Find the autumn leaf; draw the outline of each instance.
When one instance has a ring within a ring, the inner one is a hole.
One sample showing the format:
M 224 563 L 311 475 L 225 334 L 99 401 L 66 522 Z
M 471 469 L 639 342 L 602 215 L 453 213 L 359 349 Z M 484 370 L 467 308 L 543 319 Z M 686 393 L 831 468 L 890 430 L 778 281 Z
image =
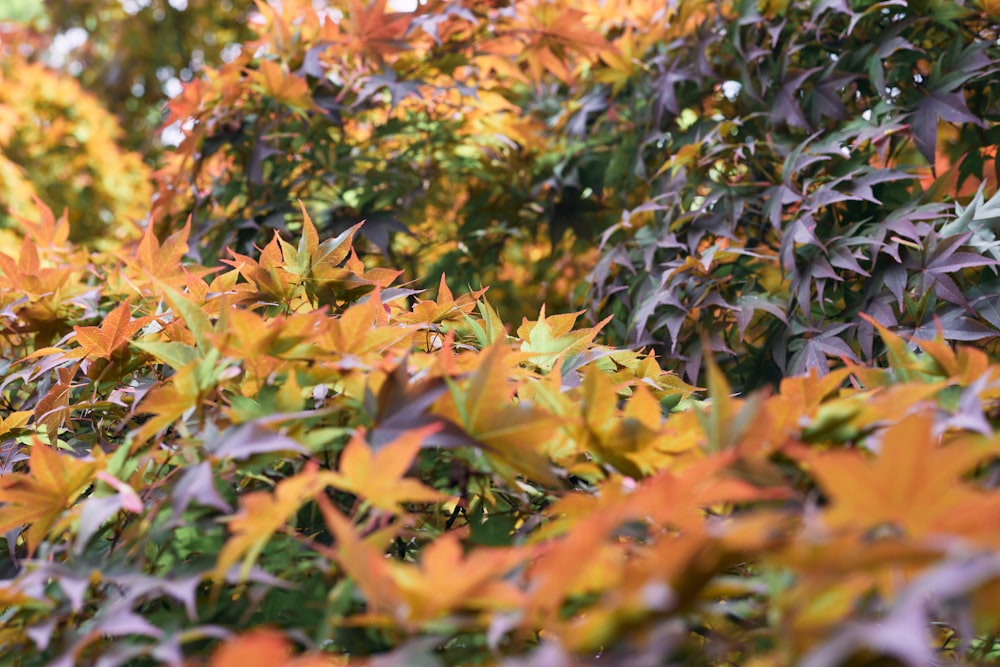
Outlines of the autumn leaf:
M 213 652 L 210 665 L 214 667 L 261 667 L 284 666 L 287 662 L 291 655 L 291 646 L 283 634 L 279 631 L 267 629 L 260 629 L 231 639 L 221 645 Z
M 6 532 L 30 524 L 24 536 L 30 556 L 66 510 L 70 508 L 81 494 L 93 481 L 97 472 L 96 462 L 82 460 L 68 454 L 60 454 L 55 448 L 34 439 L 29 460 L 30 473 L 18 473 L 0 477 L 0 532 Z
M 569 7 L 561 8 L 553 4 L 541 3 L 530 8 L 522 24 L 516 27 L 529 37 L 522 49 L 518 59 L 526 65 L 533 81 L 541 82 L 545 73 L 550 73 L 568 85 L 573 80 L 572 63 L 569 57 L 570 53 L 592 58 L 611 47 L 602 34 L 586 27 L 583 20 L 587 12 Z
M 369 606 L 377 612 L 390 614 L 397 622 L 407 625 L 421 625 L 460 610 L 483 609 L 505 610 L 517 607 L 523 600 L 523 594 L 502 578 L 528 555 L 524 550 L 505 548 L 480 548 L 464 555 L 461 544 L 455 535 L 446 535 L 432 542 L 422 553 L 419 566 L 387 560 L 371 541 L 362 538 L 349 520 L 333 507 L 328 498 L 321 496 L 317 500 L 328 526 L 336 537 L 337 558 L 347 574 L 363 593 Z
M 133 335 L 154 319 L 148 316 L 132 319 L 130 300 L 128 298 L 106 316 L 100 326 L 81 327 L 75 326 L 76 339 L 82 347 L 68 352 L 66 356 L 73 358 L 87 357 L 109 359 L 117 351 L 127 346 Z
M 48 439 L 50 443 L 55 443 L 60 429 L 68 423 L 70 411 L 70 398 L 73 379 L 76 373 L 76 367 L 72 368 L 61 368 L 57 370 L 58 379 L 40 399 L 35 406 L 34 417 L 37 431 Z
M 69 238 L 70 228 L 68 210 L 64 212 L 57 221 L 52 211 L 38 196 L 32 196 L 38 211 L 38 219 L 37 223 L 25 217 L 15 215 L 20 225 L 39 247 L 59 249 L 66 247 Z
M 0 418 L 0 436 L 5 436 L 15 430 L 24 427 L 32 417 L 34 411 L 26 410 L 21 411 L 16 411 L 9 413 L 6 417 Z
M 385 558 L 384 553 L 360 536 L 349 519 L 336 509 L 325 495 L 321 494 L 315 499 L 330 532 L 336 539 L 336 548 L 337 560 L 364 596 L 370 609 L 375 612 L 389 612 L 394 615 L 405 612 L 398 585 L 393 574 L 395 564 Z
M 328 349 L 341 355 L 363 357 L 369 354 L 385 351 L 403 342 L 410 342 L 413 328 L 389 323 L 381 297 L 381 290 L 377 288 L 364 302 L 350 306 L 339 318 L 329 320 L 327 331 L 321 343 Z
M 121 257 L 127 268 L 126 275 L 142 293 L 156 292 L 155 283 L 161 283 L 177 288 L 183 287 L 187 281 L 187 277 L 190 272 L 201 273 L 205 272 L 192 267 L 185 267 L 181 260 L 187 252 L 191 223 L 190 218 L 184 227 L 174 232 L 161 244 L 153 229 L 153 225 L 147 226 L 142 238 L 131 254 L 125 254 Z
M 436 403 L 435 412 L 460 426 L 472 437 L 483 444 L 486 457 L 506 476 L 519 472 L 536 481 L 556 485 L 557 481 L 546 456 L 542 454 L 548 441 L 555 435 L 560 423 L 555 416 L 533 405 L 513 402 L 516 387 L 508 379 L 509 370 L 506 360 L 509 349 L 504 343 L 496 343 L 482 352 L 479 366 L 471 375 L 464 387 L 450 385 L 450 393 Z
M 386 13 L 387 0 L 370 0 L 366 8 L 361 0 L 351 0 L 349 15 L 342 23 L 345 34 L 350 36 L 350 47 L 380 62 L 385 56 L 408 48 L 403 37 L 410 24 L 410 17 L 404 13 Z
M 456 301 L 446 282 L 445 275 L 441 274 L 438 292 L 436 301 L 418 299 L 410 312 L 401 313 L 397 318 L 401 322 L 430 325 L 439 323 L 448 320 L 457 320 L 470 313 L 476 305 L 477 300 L 489 289 L 485 288 L 460 296 Z
M 274 300 L 281 304 L 287 304 L 291 302 L 301 284 L 302 279 L 293 269 L 286 264 L 283 249 L 285 245 L 276 232 L 271 241 L 260 251 L 259 260 L 230 250 L 233 260 L 221 260 L 234 267 L 256 290 L 261 298 Z
M 315 107 L 310 89 L 306 80 L 302 77 L 285 71 L 281 64 L 271 60 L 261 60 L 257 71 L 253 72 L 253 76 L 265 93 L 277 101 L 302 111 L 308 110 Z
M 574 330 L 574 324 L 583 311 L 546 317 L 544 303 L 537 321 L 530 321 L 525 317 L 516 334 L 523 340 L 521 351 L 535 353 L 532 362 L 545 372 L 552 369 L 557 360 L 567 358 L 584 351 L 593 341 L 602 328 L 611 320 L 610 315 L 593 327 Z
M 347 663 L 347 658 L 340 658 L 327 654 L 313 653 L 295 657 L 292 653 L 292 645 L 284 633 L 279 630 L 265 627 L 255 629 L 240 635 L 230 638 L 216 648 L 211 657 L 208 667 L 344 667 Z
M 335 237 L 320 242 L 317 230 L 304 205 L 299 201 L 300 206 L 303 216 L 303 228 L 297 251 L 299 256 L 307 258 L 308 262 L 307 268 L 309 273 L 317 280 L 322 281 L 329 279 L 351 254 L 353 237 L 362 226 L 361 222 L 345 230 Z
M 354 494 L 365 499 L 375 507 L 390 512 L 397 513 L 402 502 L 425 503 L 443 501 L 445 496 L 415 480 L 404 478 L 423 442 L 427 437 L 440 429 L 440 425 L 430 425 L 409 432 L 382 446 L 373 452 L 365 440 L 363 431 L 359 431 L 347 444 L 341 455 L 337 471 L 325 477 L 329 485 Z
M 220 357 L 219 350 L 212 348 L 203 357 L 199 356 L 178 369 L 176 373 L 166 381 L 156 385 L 136 408 L 137 413 L 154 415 L 134 432 L 133 447 L 137 447 L 158 431 L 172 424 L 190 409 L 197 407 L 208 391 L 214 388 L 219 381 L 223 369 L 219 365 Z
M 502 579 L 509 571 L 525 559 L 529 553 L 521 549 L 479 547 L 465 554 L 460 541 L 454 534 L 446 534 L 430 543 L 421 553 L 419 567 L 396 568 L 395 577 L 400 596 L 405 602 L 409 620 L 426 622 L 457 610 L 480 608 L 498 610 L 519 608 L 525 598 L 524 594 L 511 584 Z
M 957 515 L 973 511 L 980 517 L 979 531 L 991 532 L 996 530 L 996 520 L 986 520 L 988 508 L 1000 504 L 1000 495 L 992 494 L 988 497 L 976 488 L 962 481 L 962 476 L 979 463 L 995 454 L 991 449 L 963 440 L 942 447 L 934 433 L 934 421 L 927 411 L 910 415 L 894 424 L 880 434 L 877 455 L 871 456 L 857 450 L 821 452 L 803 448 L 791 449 L 792 455 L 804 464 L 831 502 L 823 511 L 824 521 L 831 530 L 844 529 L 870 530 L 884 525 L 912 537 L 952 533 Z
M 325 475 L 317 473 L 315 466 L 310 466 L 298 474 L 278 482 L 273 492 L 257 491 L 240 497 L 239 510 L 236 514 L 226 519 L 231 534 L 219 554 L 214 572 L 215 581 L 223 581 L 233 565 L 241 561 L 239 578 L 244 581 L 260 554 L 276 532 L 284 528 L 290 519 L 304 503 L 312 499 L 320 493 L 328 481 Z
M 573 409 L 575 419 L 566 421 L 563 426 L 594 456 L 597 462 L 612 466 L 618 471 L 635 478 L 641 478 L 653 472 L 682 453 L 687 443 L 692 450 L 694 444 L 676 436 L 672 431 L 661 428 L 662 416 L 661 406 L 647 386 L 641 383 L 635 387 L 623 410 L 618 409 L 620 387 L 613 378 L 592 364 L 585 369 L 583 382 L 577 393 L 566 397 L 566 406 L 561 408 L 560 413 L 568 417 L 568 411 Z

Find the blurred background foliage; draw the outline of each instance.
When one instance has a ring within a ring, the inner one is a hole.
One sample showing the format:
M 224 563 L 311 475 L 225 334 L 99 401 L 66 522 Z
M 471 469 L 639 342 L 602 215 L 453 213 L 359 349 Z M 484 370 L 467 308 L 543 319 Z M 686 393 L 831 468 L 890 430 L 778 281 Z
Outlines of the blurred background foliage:
M 18 227 L 14 214 L 27 215 L 34 211 L 33 198 L 38 197 L 57 211 L 69 210 L 72 240 L 97 247 L 121 241 L 132 234 L 135 222 L 146 217 L 152 189 L 150 181 L 151 171 L 140 154 L 122 147 L 123 134 L 117 118 L 105 109 L 99 98 L 83 89 L 76 80 L 26 56 L 32 52 L 37 41 L 32 35 L 2 27 L 0 41 L 0 195 L 0 229 L 9 231 Z
M 974 1 L 769 0 L 649 2 L 645 0 L 473 0 L 412 3 L 284 0 L 273 4 L 198 0 L 55 0 L 20 4 L 18 57 L 71 74 L 121 120 L 124 146 L 140 152 L 156 171 L 151 223 L 162 236 L 193 218 L 194 255 L 203 262 L 266 243 L 274 232 L 295 233 L 296 200 L 305 202 L 326 235 L 364 220 L 369 264 L 384 259 L 429 287 L 443 271 L 454 288 L 491 286 L 491 298 L 510 321 L 546 302 L 552 310 L 585 308 L 593 320 L 614 314 L 606 333 L 617 343 L 653 347 L 665 363 L 696 379 L 707 351 L 717 356 L 739 390 L 776 382 L 783 375 L 884 354 L 866 314 L 899 333 L 929 338 L 940 326 L 946 338 L 997 348 L 1000 313 L 991 303 L 997 289 L 997 219 L 987 201 L 996 188 L 997 100 L 997 25 L 991 3 Z M 99 230 L 76 221 L 76 237 Z M 23 170 L 28 160 L 4 154 Z
M 23 30 L 36 36 L 24 54 L 75 77 L 85 89 L 97 96 L 106 108 L 118 117 L 124 130 L 123 145 L 153 159 L 162 147 L 157 136 L 165 100 L 178 93 L 182 85 L 199 75 L 205 66 L 221 62 L 239 49 L 239 44 L 250 37 L 246 19 L 254 3 L 243 0 L 44 0 L 8 0 L 8 10 L 0 18 L 17 22 Z

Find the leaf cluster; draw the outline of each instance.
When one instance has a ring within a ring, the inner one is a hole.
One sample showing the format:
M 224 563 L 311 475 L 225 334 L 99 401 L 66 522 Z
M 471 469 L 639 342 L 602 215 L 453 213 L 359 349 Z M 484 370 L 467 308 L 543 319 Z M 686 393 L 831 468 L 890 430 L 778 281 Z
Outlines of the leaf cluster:
M 735 397 L 717 365 L 707 367 L 707 395 L 661 369 L 653 357 L 595 343 L 600 327 L 577 328 L 578 314 L 541 314 L 514 329 L 506 327 L 481 290 L 456 296 L 443 279 L 435 297 L 395 284 L 396 272 L 366 267 L 350 246 L 356 229 L 324 241 L 303 207 L 297 243 L 275 238 L 262 249 L 208 268 L 185 260 L 191 228 L 180 229 L 161 242 L 152 233 L 112 254 L 83 251 L 67 240 L 68 223 L 43 207 L 17 253 L 0 255 L 0 403 L 0 527 L 8 536 L 0 564 L 0 651 L 16 665 L 317 665 L 602 664 L 743 662 L 834 665 L 872 653 L 917 666 L 952 657 L 987 660 L 998 629 L 995 461 L 1000 443 L 1000 368 L 981 351 L 918 339 L 918 349 L 873 321 L 892 357 L 889 370 L 853 365 L 820 377 L 816 372 L 784 379 L 778 392 Z
M 230 245 L 242 252 L 274 231 L 295 231 L 293 202 L 301 198 L 329 234 L 366 219 L 365 238 L 411 276 L 448 274 L 459 284 L 491 284 L 500 313 L 519 315 L 522 304 L 586 302 L 595 318 L 616 315 L 607 335 L 620 344 L 653 346 L 668 365 L 695 381 L 706 353 L 716 354 L 739 389 L 776 384 L 786 375 L 882 357 L 884 350 L 862 312 L 904 335 L 930 339 L 940 325 L 946 338 L 996 348 L 1000 319 L 991 298 L 998 286 L 995 205 L 988 196 L 996 186 L 996 28 L 987 9 L 974 3 L 712 2 L 689 0 L 659 12 L 640 2 L 423 3 L 412 12 L 391 12 L 384 2 L 262 5 L 255 24 L 258 34 L 235 59 L 194 82 L 170 103 L 171 118 L 187 129 L 179 150 L 159 173 L 155 217 L 162 231 L 193 213 L 194 232 L 206 262 Z
M 947 340 L 973 342 L 996 351 L 1000 322 L 995 305 L 998 253 L 995 216 L 997 109 L 995 22 L 984 8 L 970 2 L 740 2 L 704 18 L 694 30 L 646 53 L 642 75 L 631 78 L 616 103 L 629 102 L 633 131 L 622 138 L 645 197 L 603 233 L 601 256 L 590 275 L 592 311 L 615 315 L 617 340 L 656 346 L 670 364 L 695 379 L 705 354 L 717 354 L 737 386 L 751 388 L 815 368 L 824 374 L 834 363 L 878 360 L 885 351 L 865 313 L 898 333 L 929 341 L 940 329 Z

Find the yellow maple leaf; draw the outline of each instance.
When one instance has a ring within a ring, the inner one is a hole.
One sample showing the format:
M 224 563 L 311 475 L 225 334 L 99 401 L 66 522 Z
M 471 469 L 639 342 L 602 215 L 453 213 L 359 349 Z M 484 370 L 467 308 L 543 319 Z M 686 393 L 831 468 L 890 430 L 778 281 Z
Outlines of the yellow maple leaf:
M 256 80 L 266 94 L 278 101 L 295 108 L 302 110 L 312 109 L 314 105 L 311 91 L 306 80 L 302 77 L 286 71 L 279 63 L 269 60 L 260 60 L 259 70 L 253 73 Z
M 390 512 L 398 512 L 400 503 L 407 502 L 421 503 L 443 501 L 445 496 L 415 480 L 404 478 L 424 440 L 439 429 L 437 424 L 410 431 L 373 451 L 364 439 L 364 432 L 360 431 L 351 439 L 341 454 L 338 471 L 327 475 L 325 479 L 329 485 L 364 498 L 375 507 Z

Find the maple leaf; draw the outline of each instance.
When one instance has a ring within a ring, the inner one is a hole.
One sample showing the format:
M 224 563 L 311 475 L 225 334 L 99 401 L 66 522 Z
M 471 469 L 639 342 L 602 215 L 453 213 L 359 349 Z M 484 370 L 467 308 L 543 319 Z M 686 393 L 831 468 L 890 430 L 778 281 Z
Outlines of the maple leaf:
M 50 442 L 55 443 L 60 428 L 68 423 L 70 410 L 69 402 L 73 381 L 77 368 L 57 368 L 58 382 L 50 387 L 35 406 L 34 415 L 37 431 L 44 434 Z
M 544 73 L 551 73 L 565 83 L 571 83 L 573 77 L 569 67 L 567 54 L 572 51 L 590 57 L 612 47 L 599 32 L 588 29 L 583 22 L 586 12 L 571 8 L 560 8 L 553 4 L 544 3 L 532 6 L 524 28 L 530 37 L 529 42 L 522 50 L 519 60 L 525 62 L 534 81 L 541 81 Z
M 461 391 L 455 385 L 449 385 L 450 392 L 436 403 L 434 411 L 461 427 L 476 440 L 483 444 L 486 457 L 505 475 L 511 477 L 510 471 L 518 471 L 536 481 L 548 484 L 557 483 L 547 458 L 542 452 L 559 427 L 559 421 L 555 416 L 533 405 L 513 402 L 516 386 L 509 382 L 506 358 L 510 349 L 503 343 L 497 343 L 486 349 L 481 355 L 481 362 Z
M 706 528 L 704 509 L 722 504 L 751 502 L 755 500 L 785 498 L 790 495 L 788 490 L 780 487 L 770 488 L 759 488 L 727 474 L 727 470 L 737 459 L 736 452 L 731 452 L 696 461 L 678 471 L 663 470 L 647 480 L 632 494 L 627 499 L 627 506 L 634 515 L 650 521 L 657 526 L 680 530 L 688 534 L 702 533 Z
M 329 317 L 321 311 L 266 318 L 252 311 L 240 308 L 228 308 L 220 314 L 218 332 L 213 332 L 209 337 L 227 355 L 249 361 L 261 356 L 293 356 L 298 353 L 307 356 L 314 351 L 310 344 L 312 339 L 320 335 Z
M 206 99 L 206 93 L 209 86 L 204 79 L 194 79 L 191 81 L 184 83 L 181 92 L 167 101 L 167 109 L 171 118 L 184 119 L 197 115 Z
M 67 454 L 60 454 L 56 449 L 45 444 L 36 438 L 33 443 L 29 460 L 30 473 L 19 473 L 0 477 L 0 502 L 4 503 L 0 508 L 0 532 L 6 532 L 30 524 L 25 535 L 29 556 L 33 554 L 41 541 L 64 513 L 94 480 L 98 466 L 94 461 L 81 460 Z
M 286 248 L 286 258 L 291 265 L 296 265 L 319 281 L 327 280 L 338 274 L 338 267 L 351 255 L 353 238 L 363 223 L 359 223 L 345 230 L 336 237 L 320 242 L 318 232 L 303 203 L 299 201 L 300 209 L 303 215 L 303 224 L 302 235 L 295 253 L 289 253 Z
M 226 519 L 232 535 L 220 551 L 214 573 L 215 581 L 223 581 L 232 566 L 242 560 L 239 576 L 240 580 L 245 580 L 257 558 L 276 532 L 282 529 L 303 504 L 318 495 L 326 485 L 328 476 L 318 473 L 314 463 L 298 474 L 280 481 L 272 493 L 266 491 L 254 492 L 241 497 L 239 503 L 240 509 L 236 514 Z
M 388 610 L 395 613 L 403 611 L 401 596 L 398 585 L 393 574 L 393 568 L 399 566 L 384 558 L 384 552 L 360 536 L 349 519 L 336 509 L 326 494 L 319 494 L 316 498 L 316 502 L 330 531 L 336 538 L 336 559 L 364 596 L 369 607 L 376 611 Z
M 250 667 L 270 665 L 281 666 L 286 664 L 291 655 L 291 647 L 287 639 L 279 631 L 268 629 L 260 629 L 231 639 L 218 647 L 213 653 L 210 663 L 211 667 Z
M 538 321 L 530 321 L 525 317 L 517 331 L 518 336 L 524 340 L 521 351 L 535 353 L 532 362 L 545 372 L 550 371 L 559 358 L 567 358 L 585 351 L 603 327 L 611 320 L 611 315 L 590 328 L 573 330 L 576 321 L 583 311 L 546 317 L 545 308 L 543 303 Z
M 410 313 L 402 313 L 396 318 L 402 322 L 416 323 L 430 325 L 449 320 L 456 320 L 471 313 L 477 301 L 489 288 L 484 288 L 460 296 L 456 301 L 446 282 L 445 275 L 441 274 L 440 282 L 436 301 L 417 299 Z
M 417 481 L 404 478 L 423 442 L 428 436 L 440 430 L 440 426 L 432 424 L 409 432 L 382 446 L 373 452 L 365 440 L 363 430 L 358 432 L 347 444 L 341 455 L 337 472 L 328 474 L 325 478 L 329 485 L 364 498 L 376 508 L 395 513 L 399 511 L 399 504 L 405 502 L 423 503 L 443 501 L 445 496 Z
M 24 411 L 16 411 L 9 413 L 6 417 L 0 418 L 0 436 L 5 436 L 15 430 L 24 427 L 33 415 L 33 411 L 26 410 Z
M 1000 503 L 1000 495 L 992 494 L 988 497 L 974 487 L 961 481 L 963 475 L 980 462 L 993 455 L 992 450 L 963 440 L 942 447 L 934 435 L 934 420 L 925 412 L 910 415 L 886 429 L 881 435 L 878 455 L 873 457 L 856 450 L 823 452 L 800 448 L 789 449 L 793 457 L 808 465 L 808 470 L 830 499 L 830 504 L 823 512 L 824 521 L 832 529 L 852 528 L 864 531 L 889 525 L 909 536 L 919 537 L 934 533 L 952 534 L 956 515 L 978 507 L 977 516 L 986 517 L 985 507 Z M 979 531 L 995 531 L 995 521 L 979 521 Z
M 216 648 L 211 657 L 208 667 L 342 667 L 347 664 L 347 659 L 324 654 L 316 653 L 293 657 L 291 643 L 281 631 L 269 628 L 258 628 L 227 640 Z
M 154 387 L 135 410 L 139 413 L 152 414 L 152 418 L 147 421 L 134 433 L 133 448 L 137 447 L 158 431 L 170 425 L 189 410 L 198 406 L 208 391 L 214 388 L 219 381 L 222 370 L 218 364 L 220 355 L 218 349 L 211 349 L 203 356 L 198 356 L 178 369 L 169 380 Z
M 661 407 L 644 384 L 637 386 L 623 413 L 618 408 L 618 382 L 592 364 L 585 370 L 583 382 L 578 393 L 571 396 L 560 393 L 566 402 L 559 412 L 565 415 L 571 410 L 577 414 L 576 423 L 567 422 L 563 429 L 569 429 L 575 440 L 579 442 L 597 458 L 598 462 L 610 464 L 619 471 L 636 478 L 642 477 L 656 467 L 646 450 L 656 445 L 661 432 Z
M 349 307 L 339 318 L 329 320 L 327 332 L 320 342 L 328 349 L 345 356 L 352 355 L 362 357 L 368 354 L 385 351 L 404 342 L 408 344 L 413 334 L 411 327 L 389 324 L 387 314 L 381 299 L 381 289 L 377 288 L 364 302 Z
M 508 609 L 517 608 L 524 600 L 524 594 L 512 585 L 500 579 L 529 555 L 526 550 L 509 548 L 477 548 L 464 555 L 460 539 L 455 534 L 446 534 L 435 540 L 422 551 L 418 568 L 396 568 L 395 577 L 400 596 L 406 602 L 409 620 L 429 621 L 458 609 L 469 608 Z
M 341 24 L 345 34 L 350 35 L 350 46 L 358 52 L 370 56 L 377 62 L 381 62 L 385 56 L 408 48 L 403 38 L 410 25 L 411 17 L 408 13 L 386 13 L 387 0 L 372 0 L 365 8 L 360 0 L 351 0 L 351 10 L 349 16 Z
M 231 250 L 232 260 L 221 260 L 237 269 L 244 278 L 253 285 L 262 299 L 269 300 L 273 299 L 282 304 L 290 303 L 301 282 L 301 278 L 288 268 L 282 251 L 283 244 L 276 231 L 271 241 L 260 251 L 259 261 Z
M 260 60 L 259 69 L 252 74 L 265 93 L 277 101 L 299 110 L 304 111 L 315 108 L 311 91 L 306 80 L 302 77 L 288 72 L 279 63 L 269 60 Z
M 610 533 L 619 526 L 625 517 L 622 506 L 613 502 L 599 505 L 595 502 L 587 502 L 590 512 L 567 529 L 564 536 L 549 541 L 542 545 L 527 572 L 530 614 L 551 617 L 556 614 L 567 597 L 575 594 L 592 593 L 606 586 L 610 588 L 620 581 L 623 554 L 619 549 L 606 549 Z M 582 554 L 594 555 L 601 553 L 598 567 L 567 567 L 567 563 L 574 562 Z M 559 509 L 566 507 L 564 502 Z
M 419 566 L 387 560 L 375 544 L 381 539 L 377 535 L 363 540 L 351 522 L 336 509 L 326 496 L 317 497 L 317 503 L 331 532 L 335 535 L 338 561 L 363 594 L 370 608 L 376 611 L 389 613 L 398 622 L 409 625 L 427 623 L 449 613 L 464 609 L 511 609 L 523 602 L 523 594 L 501 578 L 527 557 L 528 551 L 508 548 L 478 548 L 464 556 L 460 541 L 453 535 L 445 535 L 431 543 L 422 553 Z
M 75 358 L 88 357 L 110 359 L 113 354 L 127 345 L 131 341 L 131 337 L 154 318 L 148 316 L 132 319 L 130 300 L 127 299 L 106 316 L 100 326 L 92 326 L 86 327 L 74 326 L 75 336 L 81 347 L 66 353 L 66 357 Z
M 941 120 L 957 124 L 972 123 L 981 127 L 985 126 L 982 120 L 969 110 L 964 93 L 961 89 L 955 90 L 950 89 L 954 83 L 954 80 L 947 86 L 928 86 L 924 95 L 911 113 L 911 127 L 916 146 L 923 156 L 931 165 L 935 165 L 935 152 L 937 144 L 938 124 Z
M 155 293 L 155 283 L 160 283 L 175 287 L 183 287 L 187 281 L 187 273 L 181 261 L 187 252 L 191 223 L 190 217 L 183 228 L 173 233 L 161 244 L 154 232 L 152 223 L 147 226 L 142 238 L 131 255 L 121 256 L 127 268 L 127 277 L 142 291 Z M 206 270 L 189 268 L 197 273 L 204 273 Z
M 880 387 L 867 392 L 857 392 L 823 403 L 816 412 L 815 418 L 807 423 L 801 434 L 802 438 L 809 442 L 847 442 L 858 438 L 875 427 L 903 419 L 917 403 L 927 400 L 946 386 L 946 382 L 930 383 L 911 382 Z
M 38 210 L 38 223 L 27 218 L 15 215 L 19 223 L 24 229 L 27 235 L 31 237 L 37 245 L 46 248 L 63 248 L 67 246 L 70 230 L 68 210 L 65 210 L 60 218 L 56 220 L 52 210 L 36 195 L 31 195 Z

